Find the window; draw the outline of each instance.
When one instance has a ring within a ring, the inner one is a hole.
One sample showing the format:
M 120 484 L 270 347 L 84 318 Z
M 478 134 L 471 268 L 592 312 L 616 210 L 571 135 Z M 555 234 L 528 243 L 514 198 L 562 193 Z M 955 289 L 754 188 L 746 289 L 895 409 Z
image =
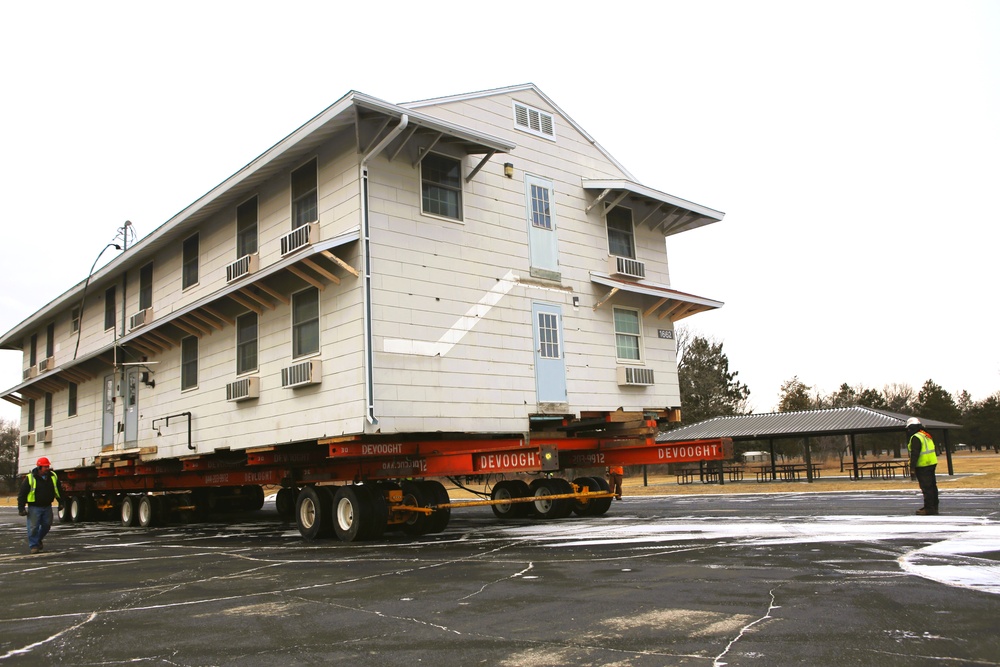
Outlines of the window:
M 182 274 L 182 290 L 198 283 L 199 277 L 198 273 L 199 251 L 199 238 L 197 234 L 184 241 L 183 245 Z
M 616 342 L 616 356 L 619 361 L 641 361 L 640 351 L 641 333 L 639 311 L 621 308 L 614 308 L 613 312 Z
M 153 279 L 153 265 L 150 263 L 140 268 L 139 293 L 139 310 L 143 310 L 152 307 Z
M 116 298 L 116 287 L 112 286 L 105 291 L 105 308 L 104 325 L 106 331 L 115 328 L 116 320 L 116 310 L 115 306 Z
M 553 228 L 550 206 L 550 188 L 546 188 L 539 184 L 530 183 L 530 192 L 532 225 L 539 228 L 549 230 Z
M 37 363 L 37 334 L 32 334 L 30 339 L 29 352 L 29 366 L 35 366 Z
M 552 114 L 515 102 L 514 105 L 514 119 L 516 128 L 548 139 L 555 139 L 554 126 Z
M 314 287 L 292 295 L 292 341 L 293 345 L 292 356 L 296 358 L 319 352 L 319 313 L 318 290 Z
M 182 339 L 181 344 L 181 390 L 191 389 L 197 386 L 198 382 L 198 338 L 194 336 L 190 336 Z
M 46 358 L 54 357 L 54 349 L 55 327 L 55 323 L 51 323 L 47 326 L 46 335 Z
M 254 312 L 249 312 L 238 317 L 236 323 L 236 331 L 237 341 L 236 345 L 237 363 L 237 375 L 257 370 L 258 366 L 258 315 Z
M 71 310 L 71 333 L 78 333 L 80 326 L 80 308 L 76 307 Z
M 544 312 L 538 312 L 537 316 L 538 320 L 539 356 L 543 359 L 561 359 L 559 331 L 558 315 L 554 313 Z
M 29 399 L 28 402 L 27 431 L 31 432 L 35 430 L 35 399 Z
M 315 159 L 291 173 L 292 210 L 292 226 L 293 230 L 318 220 L 317 177 L 317 162 Z
M 69 381 L 68 386 L 68 403 L 67 416 L 71 417 L 77 415 L 77 400 L 78 384 Z
M 46 392 L 44 396 L 43 426 L 47 428 L 52 425 L 52 401 L 53 397 L 52 393 Z
M 461 161 L 436 154 L 429 154 L 421 161 L 422 197 L 422 211 L 428 214 L 437 215 L 458 220 L 462 220 L 462 188 Z
M 258 200 L 256 196 L 237 207 L 237 236 L 236 241 L 237 259 L 258 252 Z
M 616 207 L 607 213 L 606 218 L 608 233 L 608 239 L 609 251 L 611 255 L 632 259 L 636 258 L 635 251 L 633 226 L 631 210 L 623 207 Z

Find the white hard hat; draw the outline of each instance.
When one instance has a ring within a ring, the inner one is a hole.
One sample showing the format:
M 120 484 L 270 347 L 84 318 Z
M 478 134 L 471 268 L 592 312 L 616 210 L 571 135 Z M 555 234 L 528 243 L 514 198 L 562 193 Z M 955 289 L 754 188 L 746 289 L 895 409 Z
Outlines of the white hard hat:
M 914 417 L 907 418 L 906 425 L 907 427 L 914 426 L 922 426 L 921 422 L 918 418 Z

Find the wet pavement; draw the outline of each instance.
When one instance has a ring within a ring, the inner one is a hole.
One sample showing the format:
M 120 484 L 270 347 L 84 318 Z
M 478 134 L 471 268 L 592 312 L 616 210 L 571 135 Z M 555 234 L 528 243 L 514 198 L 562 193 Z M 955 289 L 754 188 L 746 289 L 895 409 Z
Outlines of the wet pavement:
M 602 518 L 498 521 L 488 508 L 456 509 L 444 533 L 415 539 L 392 533 L 372 543 L 304 542 L 293 526 L 280 523 L 271 503 L 261 512 L 221 521 L 149 529 L 123 528 L 112 523 L 58 524 L 46 540 L 47 553 L 27 556 L 23 521 L 13 508 L 0 508 L 0 663 L 14 665 L 272 665 L 276 664 L 431 665 L 605 665 L 642 667 L 668 665 L 1000 665 L 1000 492 L 955 490 L 942 495 L 942 516 L 914 517 L 919 498 L 913 492 L 807 493 L 626 498 Z

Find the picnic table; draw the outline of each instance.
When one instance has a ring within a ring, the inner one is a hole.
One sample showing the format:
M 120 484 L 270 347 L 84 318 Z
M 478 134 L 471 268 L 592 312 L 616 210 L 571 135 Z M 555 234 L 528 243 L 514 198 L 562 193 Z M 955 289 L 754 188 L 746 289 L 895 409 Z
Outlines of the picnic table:
M 778 479 L 786 481 L 792 481 L 800 479 L 804 473 L 808 476 L 811 467 L 811 477 L 817 480 L 820 476 L 820 468 L 819 464 L 815 464 L 808 465 L 804 463 L 775 463 L 772 471 L 772 465 L 768 464 L 760 465 L 755 467 L 756 478 L 758 482 L 764 482 L 773 479 Z
M 702 462 L 697 466 L 689 466 L 679 467 L 675 469 L 676 480 L 678 484 L 688 484 L 694 481 L 695 475 L 703 483 L 717 483 L 719 480 L 719 468 L 717 464 L 706 465 Z M 742 481 L 744 477 L 744 466 L 732 464 L 730 465 L 723 465 L 722 470 L 730 481 Z
M 909 477 L 910 473 L 909 459 L 893 459 L 889 460 L 878 460 L 858 462 L 856 465 L 857 472 L 854 471 L 853 466 L 849 472 L 851 477 L 855 479 L 860 479 L 866 475 L 872 479 L 894 479 L 896 475 L 897 471 L 904 477 Z

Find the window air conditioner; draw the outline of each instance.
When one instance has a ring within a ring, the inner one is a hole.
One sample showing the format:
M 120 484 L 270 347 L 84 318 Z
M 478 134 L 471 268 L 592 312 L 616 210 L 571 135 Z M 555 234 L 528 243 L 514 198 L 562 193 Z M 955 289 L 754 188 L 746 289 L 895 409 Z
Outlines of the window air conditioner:
M 617 384 L 621 386 L 648 386 L 654 384 L 654 373 L 652 369 L 644 367 L 632 366 L 619 366 L 617 369 Z
M 37 366 L 38 373 L 42 373 L 50 370 L 55 367 L 54 357 L 48 357 L 40 361 Z
M 28 380 L 35 377 L 37 374 L 37 365 L 33 365 L 23 370 L 23 380 Z
M 297 228 L 288 234 L 280 238 L 281 255 L 284 256 L 319 241 L 319 224 L 317 220 Z
M 36 434 L 32 433 L 21 435 L 20 444 L 23 447 L 33 447 L 35 444 L 35 435 Z
M 46 428 L 36 432 L 35 436 L 36 442 L 41 443 L 51 443 L 52 439 L 52 428 Z
M 320 360 L 316 359 L 292 365 L 281 370 L 281 379 L 282 387 L 287 388 L 291 388 L 313 384 L 317 384 L 321 382 L 321 365 Z
M 153 319 L 153 311 L 151 307 L 139 311 L 130 317 L 129 329 L 133 330 L 146 324 Z
M 259 267 L 259 253 L 245 255 L 231 264 L 227 265 L 226 270 L 227 284 L 232 282 L 257 271 Z
M 643 262 L 624 257 L 616 256 L 609 257 L 609 274 L 616 275 L 632 278 L 645 279 L 645 267 Z
M 226 401 L 237 402 L 246 400 L 259 398 L 260 381 L 258 376 L 248 376 L 237 380 L 226 385 Z

